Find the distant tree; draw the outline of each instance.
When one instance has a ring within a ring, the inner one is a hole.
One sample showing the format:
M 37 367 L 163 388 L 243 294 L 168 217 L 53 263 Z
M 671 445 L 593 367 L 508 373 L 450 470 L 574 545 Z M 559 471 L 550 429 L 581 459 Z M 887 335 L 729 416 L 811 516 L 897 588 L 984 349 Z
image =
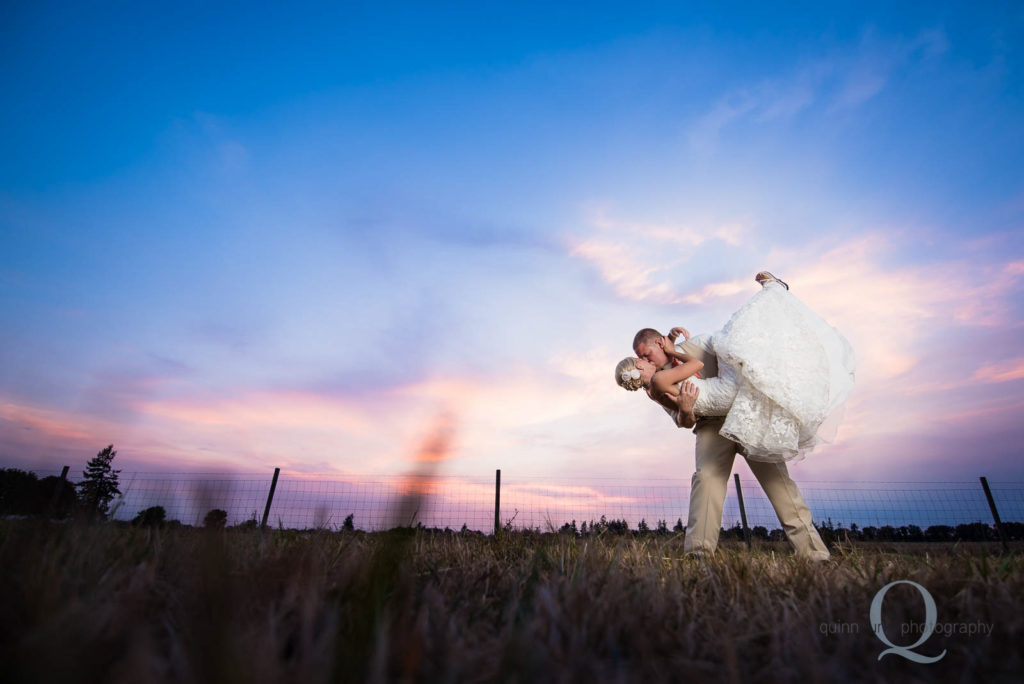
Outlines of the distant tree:
M 656 531 L 659 535 L 663 535 L 668 534 L 669 531 L 667 526 L 667 522 L 664 520 L 659 520 L 657 524 Z
M 354 531 L 354 514 L 350 513 L 343 521 L 342 529 L 346 531 Z
M 11 468 L 9 469 L 0 469 L 0 514 L 30 514 L 33 500 L 37 497 L 38 479 L 34 473 Z
M 48 476 L 39 480 L 35 507 L 38 513 L 53 516 L 57 518 L 65 518 L 72 514 L 78 501 L 74 485 L 58 476 Z
M 984 541 L 996 538 L 995 532 L 990 525 L 980 522 L 956 525 L 956 535 L 958 539 L 965 541 Z
M 1002 529 L 1008 541 L 1015 541 L 1024 539 L 1024 523 L 1018 522 L 1002 522 Z
M 225 527 L 227 519 L 227 511 L 220 509 L 211 509 L 205 516 L 203 520 L 203 525 L 205 528 L 216 529 L 222 529 Z
M 682 522 L 681 518 L 678 518 L 676 523 L 673 528 L 673 531 L 678 533 L 683 532 L 685 528 Z
M 118 487 L 118 476 L 121 471 L 113 469 L 111 463 L 116 454 L 111 443 L 88 462 L 83 475 L 83 481 L 78 484 L 81 494 L 81 501 L 89 517 L 99 516 L 104 517 L 108 514 L 110 501 L 121 493 Z
M 955 536 L 955 531 L 953 527 L 945 525 L 934 525 L 927 527 L 924 531 L 924 537 L 926 541 L 935 542 L 952 541 Z
M 589 534 L 588 525 L 586 521 L 583 521 L 580 527 L 580 532 L 581 536 L 585 536 Z
M 768 540 L 768 531 L 766 527 L 760 526 L 754 526 L 751 531 L 753 537 L 759 539 L 764 540 Z
M 149 527 L 162 527 L 166 517 L 166 510 L 161 506 L 153 506 L 139 512 L 132 522 L 133 525 Z
M 625 534 L 629 532 L 629 527 L 627 521 L 623 520 L 611 520 L 606 523 L 606 528 L 610 533 L 617 534 Z M 602 521 L 604 521 L 606 517 L 602 516 Z M 643 524 L 646 528 L 646 523 Z
M 50 476 L 40 479 L 33 473 L 14 469 L 0 469 L 0 514 L 41 515 L 55 516 L 59 518 L 67 517 L 73 510 L 77 501 L 74 485 L 56 476 Z
M 650 529 L 644 518 L 642 518 L 638 525 L 638 532 L 642 533 L 646 533 L 650 531 Z

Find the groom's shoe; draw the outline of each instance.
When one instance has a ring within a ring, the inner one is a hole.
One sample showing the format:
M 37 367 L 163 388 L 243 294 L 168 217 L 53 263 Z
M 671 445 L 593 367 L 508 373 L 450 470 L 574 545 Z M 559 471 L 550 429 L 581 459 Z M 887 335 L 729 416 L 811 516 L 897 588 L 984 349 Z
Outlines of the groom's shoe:
M 779 279 L 769 272 L 767 271 L 763 271 L 758 273 L 755 277 L 756 282 L 757 282 L 763 286 L 766 282 L 774 281 L 779 283 L 788 291 L 789 287 L 787 283 Z

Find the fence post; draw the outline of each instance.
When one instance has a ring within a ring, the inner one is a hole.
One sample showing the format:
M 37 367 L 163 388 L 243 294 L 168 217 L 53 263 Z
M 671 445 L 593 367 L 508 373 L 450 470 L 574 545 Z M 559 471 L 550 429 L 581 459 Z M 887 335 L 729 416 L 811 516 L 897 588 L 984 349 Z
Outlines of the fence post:
M 749 531 L 743 498 L 738 473 L 734 473 L 734 479 L 739 505 L 744 532 L 744 536 L 748 550 L 751 550 L 751 536 Z
M 63 492 L 69 470 L 69 466 L 64 465 L 60 477 L 61 482 L 56 486 L 47 511 L 47 518 L 52 517 L 55 515 L 60 496 Z
M 980 476 L 980 480 L 995 522 L 996 529 L 1001 541 L 1004 551 L 1008 551 L 1008 545 L 997 509 L 988 483 L 986 477 Z
M 496 537 L 501 529 L 500 522 L 500 495 L 501 473 L 501 469 L 496 469 L 495 492 L 494 523 L 494 533 Z
M 275 467 L 271 485 L 268 496 L 261 524 L 261 530 L 266 528 L 271 507 L 280 471 L 280 467 Z

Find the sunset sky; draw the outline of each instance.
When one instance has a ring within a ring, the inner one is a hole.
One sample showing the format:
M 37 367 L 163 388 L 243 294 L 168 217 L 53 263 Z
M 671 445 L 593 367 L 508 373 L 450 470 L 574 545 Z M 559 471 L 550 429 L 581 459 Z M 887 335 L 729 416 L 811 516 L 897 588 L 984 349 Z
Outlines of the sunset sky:
M 689 478 L 695 439 L 642 395 L 617 388 L 612 370 L 641 326 L 713 332 L 757 289 L 752 274 L 767 267 L 849 338 L 858 356 L 857 384 L 836 441 L 792 468 L 797 481 L 1024 481 L 1024 8 L 1018 3 L 804 3 L 772 8 L 740 3 L 563 3 L 309 3 L 224 4 L 4 2 L 0 15 L 0 467 L 77 469 L 111 442 L 128 471 L 287 471 L 338 475 L 402 473 L 426 458 L 442 474 L 526 473 L 554 478 Z M 443 427 L 445 453 L 423 453 Z

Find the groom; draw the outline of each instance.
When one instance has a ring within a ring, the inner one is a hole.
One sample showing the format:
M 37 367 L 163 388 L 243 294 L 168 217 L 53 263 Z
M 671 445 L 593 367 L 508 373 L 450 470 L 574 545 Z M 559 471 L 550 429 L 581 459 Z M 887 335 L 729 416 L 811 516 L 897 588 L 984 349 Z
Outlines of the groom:
M 691 482 L 688 521 L 684 544 L 685 552 L 713 553 L 717 546 L 729 476 L 737 453 L 744 456 L 739 445 L 718 434 L 725 418 L 721 417 L 695 419 L 692 411 L 696 395 L 696 387 L 680 392 L 677 410 L 666 409 L 680 427 L 692 428 L 696 438 L 696 469 Z M 813 560 L 827 560 L 830 554 L 813 525 L 810 511 L 795 483 L 790 477 L 785 463 L 772 463 L 747 459 L 748 465 L 767 495 L 788 538 L 795 548 L 797 555 Z M 639 331 L 632 342 L 635 354 L 660 368 L 671 365 L 663 346 L 673 343 L 654 329 L 647 328 Z M 710 336 L 697 336 L 676 345 L 676 349 L 705 363 L 700 375 L 704 378 L 717 376 L 717 362 Z

